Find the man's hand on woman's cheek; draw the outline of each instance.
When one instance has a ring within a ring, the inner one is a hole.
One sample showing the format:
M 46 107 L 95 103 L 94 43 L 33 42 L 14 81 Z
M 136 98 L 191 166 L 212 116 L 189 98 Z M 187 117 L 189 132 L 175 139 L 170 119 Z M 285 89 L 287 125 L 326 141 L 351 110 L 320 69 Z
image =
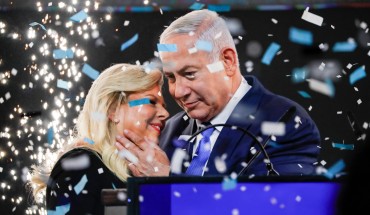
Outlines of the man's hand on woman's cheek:
M 170 170 L 170 162 L 165 153 L 157 144 L 151 141 L 144 137 L 144 138 L 137 135 L 135 133 L 128 130 L 124 130 L 124 136 L 116 136 L 116 146 L 119 152 L 119 155 L 128 162 L 128 167 L 134 176 L 169 176 Z

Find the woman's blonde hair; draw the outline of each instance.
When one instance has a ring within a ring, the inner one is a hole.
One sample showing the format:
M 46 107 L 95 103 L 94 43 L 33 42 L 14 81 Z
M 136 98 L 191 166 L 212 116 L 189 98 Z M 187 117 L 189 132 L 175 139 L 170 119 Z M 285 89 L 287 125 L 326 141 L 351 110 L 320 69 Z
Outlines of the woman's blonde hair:
M 105 165 L 123 181 L 125 181 L 129 175 L 127 164 L 124 160 L 120 158 L 114 145 L 117 133 L 115 123 L 107 116 L 114 111 L 119 104 L 117 103 L 125 104 L 127 101 L 127 96 L 131 94 L 148 90 L 158 85 L 162 88 L 163 82 L 163 77 L 161 72 L 157 69 L 149 70 L 143 66 L 120 63 L 122 64 L 116 64 L 104 70 L 94 82 L 88 93 L 82 110 L 79 114 L 75 129 L 76 131 L 73 137 L 72 143 L 61 148 L 58 154 L 59 158 L 67 152 L 75 148 L 82 147 L 88 148 L 100 154 Z M 31 185 L 34 197 L 36 197 L 38 193 L 46 188 L 48 179 L 54 164 L 34 166 L 29 183 Z

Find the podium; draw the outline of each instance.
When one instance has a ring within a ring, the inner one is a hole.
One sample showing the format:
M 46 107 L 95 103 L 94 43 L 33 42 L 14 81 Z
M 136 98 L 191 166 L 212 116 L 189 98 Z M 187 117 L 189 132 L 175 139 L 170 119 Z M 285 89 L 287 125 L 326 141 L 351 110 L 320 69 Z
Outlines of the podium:
M 342 183 L 340 180 L 330 180 L 323 177 L 313 176 L 309 177 L 305 176 L 286 177 L 280 176 L 270 176 L 266 177 L 256 177 L 252 178 L 240 177 L 236 179 L 232 179 L 227 177 L 137 177 L 129 178 L 127 184 L 127 200 L 120 206 L 124 206 L 118 214 L 139 215 L 153 215 L 157 214 L 164 215 L 199 215 L 210 214 L 214 215 L 223 214 L 240 215 L 244 214 L 257 215 L 294 215 L 298 214 L 303 215 L 332 215 L 336 214 L 336 204 Z

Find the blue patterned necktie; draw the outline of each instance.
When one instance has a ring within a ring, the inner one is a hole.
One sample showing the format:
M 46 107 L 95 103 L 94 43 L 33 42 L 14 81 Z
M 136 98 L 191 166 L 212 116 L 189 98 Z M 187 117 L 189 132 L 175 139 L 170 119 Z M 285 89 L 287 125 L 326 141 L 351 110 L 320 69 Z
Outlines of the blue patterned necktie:
M 211 127 L 201 132 L 202 136 L 202 138 L 199 143 L 194 156 L 185 174 L 188 175 L 195 175 L 202 176 L 203 170 L 211 152 L 211 146 L 210 137 L 213 132 L 215 128 Z

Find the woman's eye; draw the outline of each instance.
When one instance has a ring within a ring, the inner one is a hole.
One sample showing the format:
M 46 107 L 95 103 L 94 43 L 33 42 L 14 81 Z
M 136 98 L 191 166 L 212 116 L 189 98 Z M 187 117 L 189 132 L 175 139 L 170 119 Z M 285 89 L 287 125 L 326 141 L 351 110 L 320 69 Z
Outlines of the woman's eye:
M 150 105 L 151 104 L 155 105 L 156 103 L 156 101 L 151 99 L 150 101 Z

